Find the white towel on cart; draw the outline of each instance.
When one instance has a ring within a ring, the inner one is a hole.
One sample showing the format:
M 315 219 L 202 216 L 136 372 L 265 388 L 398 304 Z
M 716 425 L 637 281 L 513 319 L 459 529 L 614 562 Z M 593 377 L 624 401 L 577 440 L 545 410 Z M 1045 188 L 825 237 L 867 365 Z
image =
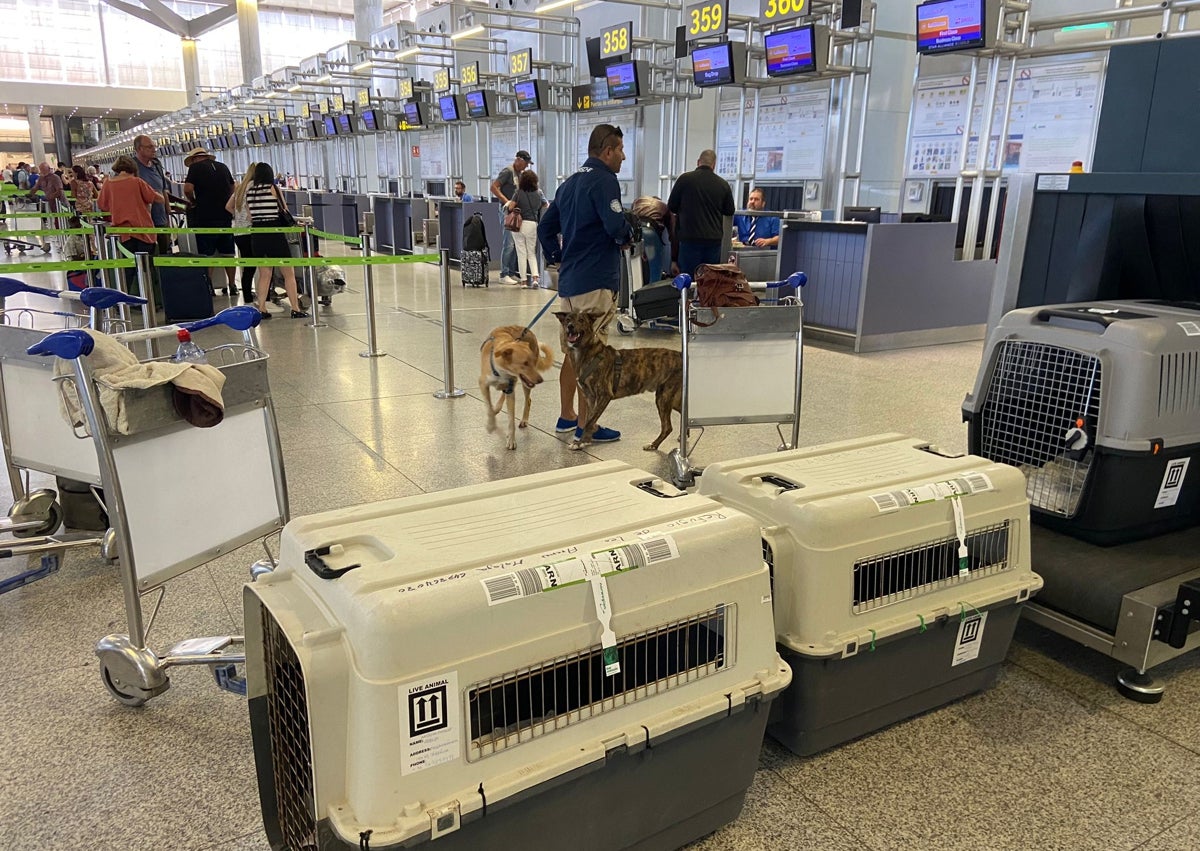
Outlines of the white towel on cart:
M 222 391 L 226 376 L 218 369 L 210 365 L 161 361 L 140 362 L 126 346 L 110 335 L 87 328 L 87 333 L 95 340 L 95 348 L 88 357 L 99 390 L 100 402 L 111 429 L 119 434 L 132 434 L 130 405 L 136 405 L 145 395 L 126 391 L 149 390 L 169 383 L 173 385 L 173 403 L 177 415 L 198 427 L 211 427 L 221 423 L 224 411 Z M 68 382 L 63 397 L 63 414 L 74 427 L 85 425 L 86 418 L 73 384 Z M 74 368 L 71 362 L 59 359 L 55 365 L 55 376 L 74 375 Z M 150 403 L 161 404 L 161 397 L 156 397 Z

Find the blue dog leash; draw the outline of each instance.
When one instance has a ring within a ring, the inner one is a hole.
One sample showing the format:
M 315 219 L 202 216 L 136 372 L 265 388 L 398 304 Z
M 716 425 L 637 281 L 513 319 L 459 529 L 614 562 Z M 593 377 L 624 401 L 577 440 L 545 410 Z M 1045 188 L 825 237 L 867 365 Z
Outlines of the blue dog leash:
M 540 319 L 557 299 L 559 297 L 555 292 L 530 323 L 523 328 L 522 336 L 523 338 L 525 332 L 529 332 L 532 328 Z

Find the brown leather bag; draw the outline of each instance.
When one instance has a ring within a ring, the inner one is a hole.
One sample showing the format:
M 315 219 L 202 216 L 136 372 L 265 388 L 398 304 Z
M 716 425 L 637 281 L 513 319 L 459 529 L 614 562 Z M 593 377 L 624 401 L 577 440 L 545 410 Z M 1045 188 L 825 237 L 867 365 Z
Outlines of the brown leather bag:
M 693 319 L 696 324 L 706 328 L 721 318 L 716 308 L 725 307 L 744 307 L 757 305 L 760 301 L 752 292 L 741 269 L 735 264 L 703 264 L 696 269 L 696 301 L 699 306 L 711 308 L 713 315 L 713 322 L 706 323 Z

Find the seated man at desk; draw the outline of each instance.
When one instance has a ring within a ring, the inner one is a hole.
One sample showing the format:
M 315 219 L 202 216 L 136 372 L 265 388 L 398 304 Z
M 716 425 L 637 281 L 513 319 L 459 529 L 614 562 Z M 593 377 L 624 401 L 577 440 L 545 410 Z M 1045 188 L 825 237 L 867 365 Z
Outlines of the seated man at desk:
M 465 202 L 470 202 L 475 200 L 473 196 L 466 192 L 466 187 L 463 181 L 460 180 L 455 182 L 454 187 L 455 195 L 458 200 Z
M 733 219 L 737 232 L 737 241 L 747 247 L 777 247 L 779 242 L 780 219 L 776 217 L 737 215 Z M 748 210 L 759 211 L 765 209 L 765 192 L 760 188 L 755 188 L 750 193 L 748 200 Z

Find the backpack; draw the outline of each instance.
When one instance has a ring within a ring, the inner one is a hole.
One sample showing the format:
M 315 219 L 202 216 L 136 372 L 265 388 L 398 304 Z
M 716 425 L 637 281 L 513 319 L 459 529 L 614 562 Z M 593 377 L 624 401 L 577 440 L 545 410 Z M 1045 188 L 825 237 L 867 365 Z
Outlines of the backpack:
M 705 323 L 694 320 L 698 326 L 709 327 L 721 317 L 716 308 L 725 307 L 744 307 L 757 305 L 760 301 L 751 291 L 742 270 L 735 264 L 703 264 L 696 269 L 696 277 L 697 303 L 702 307 L 710 308 L 713 315 L 713 322 Z
M 464 223 L 462 248 L 469 251 L 489 251 L 483 218 L 479 213 L 475 213 Z

